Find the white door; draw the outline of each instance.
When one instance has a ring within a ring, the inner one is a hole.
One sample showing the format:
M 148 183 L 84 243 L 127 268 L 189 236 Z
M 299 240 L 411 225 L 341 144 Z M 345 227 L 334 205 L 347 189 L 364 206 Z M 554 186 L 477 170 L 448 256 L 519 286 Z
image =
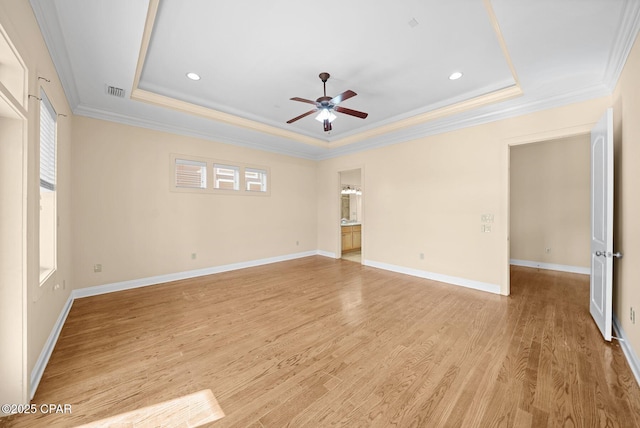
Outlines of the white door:
M 613 114 L 610 107 L 591 132 L 591 267 L 590 290 L 590 312 L 605 340 L 611 341 L 612 311 L 613 241 Z

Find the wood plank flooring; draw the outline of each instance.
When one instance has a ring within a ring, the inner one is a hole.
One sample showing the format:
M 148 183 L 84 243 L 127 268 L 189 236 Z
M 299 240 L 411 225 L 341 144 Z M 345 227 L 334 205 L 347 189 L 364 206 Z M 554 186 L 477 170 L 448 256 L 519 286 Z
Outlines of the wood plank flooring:
M 512 296 L 504 297 L 365 267 L 355 263 L 318 256 L 77 300 L 72 308 L 33 402 L 72 404 L 72 414 L 19 415 L 0 419 L 1 427 L 77 426 L 210 389 L 226 416 L 206 426 L 215 427 L 485 427 L 496 426 L 519 427 L 572 426 L 597 427 L 640 427 L 640 391 L 617 342 L 604 343 L 588 312 L 588 276 L 514 267 L 512 271 Z

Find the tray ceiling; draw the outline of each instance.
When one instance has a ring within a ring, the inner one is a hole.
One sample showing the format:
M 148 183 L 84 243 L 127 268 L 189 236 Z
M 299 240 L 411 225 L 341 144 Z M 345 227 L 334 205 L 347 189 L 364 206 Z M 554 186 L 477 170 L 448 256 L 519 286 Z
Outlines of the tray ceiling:
M 315 2 L 288 0 L 260 1 L 150 0 L 30 0 L 74 113 L 314 159 L 329 157 L 523 113 L 610 94 L 638 29 L 639 2 L 631 0 L 478 0 L 373 2 L 357 0 L 319 7 Z M 330 72 L 326 93 L 332 97 L 350 88 L 358 94 L 340 105 L 370 113 L 364 120 L 338 113 L 329 134 L 312 115 L 288 125 L 286 121 L 314 107 L 289 100 L 295 96 L 314 100 L 323 94 L 319 72 Z M 454 70 L 464 73 L 462 78 L 450 81 L 449 76 Z M 124 97 L 111 95 L 107 89 L 122 88 Z M 185 75 L 195 71 L 202 79 L 193 82 Z

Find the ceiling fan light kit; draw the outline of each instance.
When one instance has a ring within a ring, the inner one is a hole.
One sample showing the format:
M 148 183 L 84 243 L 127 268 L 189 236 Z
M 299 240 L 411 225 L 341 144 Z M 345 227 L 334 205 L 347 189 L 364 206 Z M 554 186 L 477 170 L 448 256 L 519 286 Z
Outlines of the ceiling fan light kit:
M 337 117 L 333 112 L 337 112 L 364 119 L 369 115 L 366 113 L 338 106 L 338 104 L 357 95 L 354 91 L 348 90 L 333 98 L 326 95 L 326 82 L 329 78 L 330 74 L 326 72 L 321 72 L 319 77 L 323 83 L 324 92 L 324 96 L 320 97 L 315 101 L 297 97 L 291 98 L 291 100 L 315 105 L 316 108 L 300 115 L 286 122 L 290 124 L 296 121 L 314 113 L 319 112 L 315 119 L 322 122 L 324 131 L 327 132 L 332 130 L 331 124 Z

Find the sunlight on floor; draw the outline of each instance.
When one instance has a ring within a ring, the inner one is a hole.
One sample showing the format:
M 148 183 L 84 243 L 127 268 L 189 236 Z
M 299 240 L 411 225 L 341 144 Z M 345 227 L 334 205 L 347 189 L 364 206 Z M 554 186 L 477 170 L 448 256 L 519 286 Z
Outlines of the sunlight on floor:
M 147 427 L 174 426 L 197 427 L 218 420 L 225 416 L 211 390 L 203 390 L 198 392 L 129 412 L 124 413 L 83 425 L 77 428 L 116 427 Z

